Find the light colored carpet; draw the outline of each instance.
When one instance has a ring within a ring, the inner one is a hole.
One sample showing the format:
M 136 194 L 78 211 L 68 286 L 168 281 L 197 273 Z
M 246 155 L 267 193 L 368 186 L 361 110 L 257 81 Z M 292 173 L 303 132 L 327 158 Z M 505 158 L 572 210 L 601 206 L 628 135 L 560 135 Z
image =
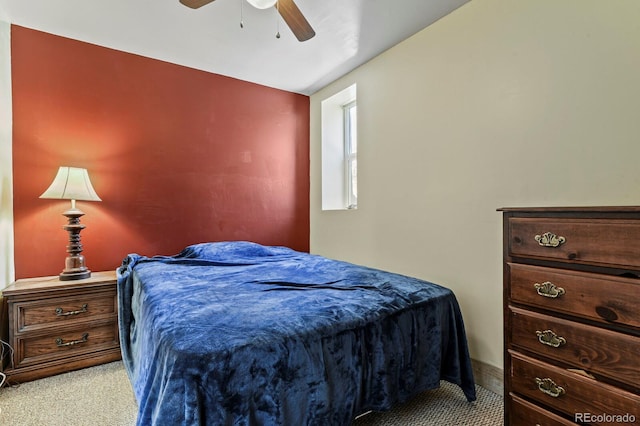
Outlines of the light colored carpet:
M 503 425 L 503 397 L 476 385 L 477 401 L 469 404 L 460 388 L 443 380 L 439 389 L 424 392 L 405 403 L 395 406 L 390 412 L 371 413 L 355 421 L 352 426 L 431 426 L 436 425 L 459 426 L 492 426 Z
M 137 407 L 128 378 L 121 361 L 107 364 L 0 389 L 0 426 L 131 426 L 135 424 Z M 502 424 L 502 397 L 478 386 L 478 401 L 469 404 L 459 388 L 443 381 L 440 389 L 426 392 L 386 413 L 371 413 L 355 421 L 353 426 L 396 426 L 457 425 L 490 426 Z
M 130 426 L 135 424 L 137 407 L 130 383 L 121 361 L 76 371 L 0 389 L 0 425 L 8 426 Z

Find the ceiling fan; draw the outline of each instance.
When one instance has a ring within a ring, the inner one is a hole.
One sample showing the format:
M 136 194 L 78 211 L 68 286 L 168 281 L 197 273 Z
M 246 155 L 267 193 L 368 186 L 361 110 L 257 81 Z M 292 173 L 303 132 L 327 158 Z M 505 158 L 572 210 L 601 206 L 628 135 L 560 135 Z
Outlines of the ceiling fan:
M 253 6 L 260 9 L 265 9 L 269 7 L 276 6 L 278 11 L 286 23 L 300 42 L 305 41 L 315 36 L 315 32 L 293 0 L 246 0 Z M 191 8 L 196 9 L 213 2 L 214 0 L 179 0 L 182 4 Z

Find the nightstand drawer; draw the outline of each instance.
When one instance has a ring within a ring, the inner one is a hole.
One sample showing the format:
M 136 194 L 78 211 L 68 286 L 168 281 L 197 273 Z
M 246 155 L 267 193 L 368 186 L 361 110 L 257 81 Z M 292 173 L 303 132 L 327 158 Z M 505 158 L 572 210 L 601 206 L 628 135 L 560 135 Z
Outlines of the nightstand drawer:
M 508 223 L 509 240 L 508 245 L 508 256 L 531 258 L 601 266 L 615 267 L 625 269 L 638 269 L 640 265 L 640 223 L 636 220 L 608 219 L 572 219 L 511 217 Z
M 514 302 L 549 310 L 601 321 L 640 328 L 640 280 L 629 278 L 528 265 L 508 263 L 510 290 L 510 298 Z
M 14 307 L 17 311 L 17 332 L 24 332 L 45 327 L 59 327 L 64 324 L 94 320 L 101 318 L 117 316 L 116 294 L 113 290 L 108 292 L 96 293 L 88 295 L 82 294 L 51 299 L 20 302 L 15 303 Z
M 572 418 L 578 413 L 589 413 L 595 415 L 605 414 L 613 416 L 632 416 L 636 419 L 640 419 L 640 396 L 603 383 L 539 361 L 510 350 L 511 363 L 510 378 L 512 382 L 512 389 L 513 393 L 532 399 L 546 406 L 564 413 Z M 611 424 L 602 422 L 593 424 Z
M 511 323 L 511 340 L 514 347 L 521 348 L 564 363 L 574 368 L 582 370 L 586 373 L 624 383 L 632 387 L 640 387 L 640 363 L 638 359 L 640 352 L 640 338 L 609 330 L 565 320 L 542 314 L 510 307 Z
M 118 333 L 116 321 L 109 321 L 105 323 L 89 326 L 60 330 L 43 335 L 29 335 L 17 338 L 18 345 L 16 367 L 22 367 L 83 354 L 118 347 Z

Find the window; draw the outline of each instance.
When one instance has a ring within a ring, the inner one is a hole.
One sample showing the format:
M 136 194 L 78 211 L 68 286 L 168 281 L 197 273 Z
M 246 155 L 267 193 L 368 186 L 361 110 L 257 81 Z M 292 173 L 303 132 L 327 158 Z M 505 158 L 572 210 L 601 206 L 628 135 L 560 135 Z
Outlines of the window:
M 343 106 L 343 116 L 345 157 L 345 178 L 347 202 L 347 209 L 353 209 L 357 208 L 357 104 L 355 100 Z
M 322 210 L 336 210 L 357 209 L 357 119 L 356 86 L 353 85 L 326 99 L 321 103 L 322 125 Z

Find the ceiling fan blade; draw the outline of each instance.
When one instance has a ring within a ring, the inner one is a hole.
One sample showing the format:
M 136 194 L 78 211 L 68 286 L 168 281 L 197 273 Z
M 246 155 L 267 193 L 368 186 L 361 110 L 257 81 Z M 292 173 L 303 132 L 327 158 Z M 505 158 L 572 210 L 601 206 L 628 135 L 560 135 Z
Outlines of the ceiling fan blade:
M 293 0 L 278 0 L 277 8 L 280 14 L 286 23 L 300 42 L 305 41 L 315 36 L 315 32 Z
M 196 9 L 213 2 L 214 0 L 179 0 L 182 4 L 186 6 L 191 8 Z

